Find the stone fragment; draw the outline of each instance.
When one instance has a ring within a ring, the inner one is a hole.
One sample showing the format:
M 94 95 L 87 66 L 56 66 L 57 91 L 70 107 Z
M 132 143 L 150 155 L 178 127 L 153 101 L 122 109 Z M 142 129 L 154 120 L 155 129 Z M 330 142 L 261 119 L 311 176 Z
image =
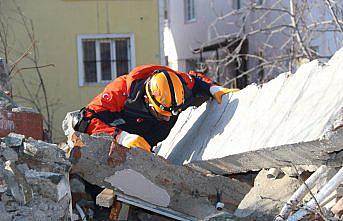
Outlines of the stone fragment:
M 74 213 L 72 213 L 71 220 L 74 221 L 78 221 L 80 218 L 78 214 Z
M 26 107 L 20 107 L 22 106 L 18 107 L 12 108 L 12 112 L 27 112 L 34 113 L 38 113 L 37 111 L 32 108 Z
M 5 192 L 5 193 L 1 195 L 0 201 L 5 202 L 3 203 L 7 204 L 7 202 L 11 201 L 15 201 L 15 200 L 11 194 L 10 192 Z
M 343 197 L 343 184 L 342 184 L 336 189 L 337 195 L 337 197 Z
M 3 201 L 2 203 L 0 200 L 0 220 L 3 221 L 11 221 L 12 219 L 12 215 L 6 211 L 5 205 Z
M 6 161 L 5 163 L 4 176 L 9 189 L 10 189 L 11 193 L 16 200 L 17 201 L 22 204 L 26 204 L 31 201 L 32 197 L 32 190 L 30 186 L 28 184 L 24 176 L 17 168 L 14 162 L 10 161 Z
M 96 200 L 96 204 L 103 207 L 110 208 L 113 204 L 115 196 L 114 191 L 106 188 L 101 193 L 97 195 Z
M 281 176 L 283 175 L 283 173 L 280 169 L 276 168 L 271 168 L 268 170 L 267 177 L 267 178 L 272 179 L 276 179 Z
M 69 186 L 67 181 L 64 175 L 50 172 L 39 172 L 32 170 L 30 170 L 25 173 L 26 181 L 32 186 L 33 190 L 38 193 L 45 197 L 49 198 L 57 202 L 65 196 L 69 191 Z
M 70 178 L 70 182 L 69 180 L 71 192 L 85 192 L 85 185 L 83 181 L 82 182 L 81 178 L 75 177 Z
M 257 220 L 261 221 L 268 220 L 273 220 L 274 216 L 277 215 L 285 203 L 299 187 L 302 183 L 296 179 L 286 176 L 281 177 L 278 179 L 267 179 L 267 170 L 261 170 L 255 179 L 254 187 L 250 191 L 244 198 L 233 215 L 243 219 L 250 220 Z
M 0 194 L 6 192 L 7 188 L 8 188 L 6 183 L 4 177 L 0 176 Z
M 336 216 L 341 217 L 343 214 L 343 198 L 342 198 L 336 203 L 337 204 L 333 206 L 331 210 Z
M 22 174 L 25 174 L 26 172 L 27 170 L 28 172 L 29 168 L 27 164 L 25 163 L 21 164 L 18 164 L 17 167 Z
M 59 162 L 64 156 L 65 155 L 62 150 L 59 149 L 57 145 L 44 142 L 39 140 L 39 141 L 34 140 L 29 138 L 25 143 L 24 141 L 24 153 L 29 155 L 37 160 L 46 161 Z
M 7 147 L 4 143 L 1 143 L 1 147 L 0 147 L 1 149 L 0 156 L 2 155 L 5 159 L 7 161 L 12 161 L 14 162 L 18 160 L 18 155 L 16 151 L 11 148 Z
M 312 165 L 298 165 L 294 167 L 285 167 L 281 168 L 282 172 L 286 174 L 287 176 L 292 177 L 298 177 L 299 175 L 305 171 L 312 172 L 316 171 L 318 168 L 318 166 Z
M 13 133 L 10 133 L 3 139 L 5 143 L 8 147 L 17 147 L 21 146 L 24 141 L 25 137 L 24 135 L 18 134 L 11 132 Z

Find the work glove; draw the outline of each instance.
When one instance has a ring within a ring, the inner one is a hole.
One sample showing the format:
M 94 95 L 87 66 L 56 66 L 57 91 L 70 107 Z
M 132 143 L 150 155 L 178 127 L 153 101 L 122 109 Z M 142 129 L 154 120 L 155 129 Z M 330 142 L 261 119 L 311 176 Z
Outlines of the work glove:
M 216 86 L 218 85 L 214 86 L 211 86 L 210 88 L 210 92 L 211 94 L 217 102 L 219 104 L 221 104 L 222 100 L 222 96 L 225 94 L 239 91 L 239 89 L 237 88 L 233 88 L 231 89 L 220 86 Z
M 148 152 L 150 152 L 151 148 L 150 144 L 142 137 L 138 135 L 134 134 L 131 134 L 125 131 L 121 131 L 115 138 L 115 141 L 120 145 L 124 146 L 128 148 L 140 148 Z M 112 152 L 111 149 L 110 152 Z

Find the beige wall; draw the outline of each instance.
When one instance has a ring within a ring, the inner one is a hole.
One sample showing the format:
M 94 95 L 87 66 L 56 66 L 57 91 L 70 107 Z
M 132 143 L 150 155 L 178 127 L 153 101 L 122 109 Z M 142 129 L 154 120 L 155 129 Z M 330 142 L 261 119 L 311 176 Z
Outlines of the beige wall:
M 160 44 L 158 6 L 158 0 L 46 0 L 20 0 L 16 1 L 27 18 L 32 19 L 35 29 L 35 34 L 39 51 L 39 65 L 54 64 L 54 67 L 48 67 L 40 69 L 46 84 L 49 101 L 57 104 L 51 108 L 54 113 L 55 141 L 60 141 L 63 137 L 60 126 L 66 112 L 74 110 L 84 106 L 96 95 L 102 90 L 103 86 L 88 86 L 80 87 L 78 81 L 77 38 L 77 34 L 120 34 L 133 33 L 135 41 L 135 57 L 136 65 L 148 63 L 160 63 Z M 18 53 L 11 53 L 12 62 L 23 51 L 30 46 L 29 42 L 19 17 L 14 10 L 7 10 L 4 12 L 18 19 L 10 19 L 12 33 L 15 37 L 12 43 L 18 49 Z M 14 92 L 14 96 L 27 96 L 20 78 L 30 79 L 34 83 L 37 79 L 36 75 L 29 70 L 25 70 L 20 74 L 13 74 Z M 28 59 L 24 59 L 19 66 L 23 67 L 32 66 L 32 64 Z M 8 0 L 5 6 L 13 9 L 13 4 Z M 32 95 L 38 99 L 43 100 L 38 96 Z

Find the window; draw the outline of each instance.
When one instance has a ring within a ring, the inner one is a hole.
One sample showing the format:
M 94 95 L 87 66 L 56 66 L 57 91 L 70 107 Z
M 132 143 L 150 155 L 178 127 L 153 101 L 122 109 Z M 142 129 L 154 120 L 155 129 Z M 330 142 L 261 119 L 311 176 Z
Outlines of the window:
M 241 1 L 239 0 L 233 0 L 233 9 L 239 10 L 241 7 Z
M 185 16 L 186 22 L 191 22 L 196 20 L 195 13 L 195 0 L 185 0 Z
M 128 73 L 133 68 L 134 64 L 133 35 L 102 34 L 100 35 L 82 35 L 78 36 L 78 52 L 79 74 L 79 82 L 80 86 L 92 84 L 107 83 L 119 76 Z

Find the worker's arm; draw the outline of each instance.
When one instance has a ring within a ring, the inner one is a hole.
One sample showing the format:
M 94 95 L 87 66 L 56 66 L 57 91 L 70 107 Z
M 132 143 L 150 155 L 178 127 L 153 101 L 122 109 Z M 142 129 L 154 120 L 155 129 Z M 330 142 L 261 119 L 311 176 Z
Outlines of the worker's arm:
M 109 119 L 114 116 L 119 112 L 123 110 L 126 101 L 128 96 L 127 91 L 126 76 L 123 76 L 116 79 L 111 83 L 106 86 L 103 92 L 98 95 L 87 107 L 88 108 L 93 110 L 97 113 L 106 113 L 101 117 L 105 119 L 107 114 Z M 118 128 L 114 125 L 110 125 L 102 120 L 104 119 L 93 118 L 89 126 L 87 131 L 89 134 L 102 133 L 106 133 L 111 135 L 115 138 L 113 144 L 110 149 L 110 154 L 112 153 L 114 144 L 117 143 L 128 148 L 133 148 L 135 147 L 143 149 L 150 152 L 150 146 L 148 142 L 142 137 L 138 135 L 129 133 Z
M 239 91 L 239 89 L 233 88 L 235 89 L 230 89 L 220 86 L 215 82 L 211 79 L 206 76 L 202 73 L 191 71 L 188 73 L 179 72 L 179 74 L 183 79 L 185 83 L 186 81 L 187 88 L 190 92 L 185 91 L 185 96 L 187 100 L 186 107 L 191 106 L 198 106 L 200 105 L 211 97 L 212 97 L 220 104 L 222 101 L 222 96 L 227 93 Z

